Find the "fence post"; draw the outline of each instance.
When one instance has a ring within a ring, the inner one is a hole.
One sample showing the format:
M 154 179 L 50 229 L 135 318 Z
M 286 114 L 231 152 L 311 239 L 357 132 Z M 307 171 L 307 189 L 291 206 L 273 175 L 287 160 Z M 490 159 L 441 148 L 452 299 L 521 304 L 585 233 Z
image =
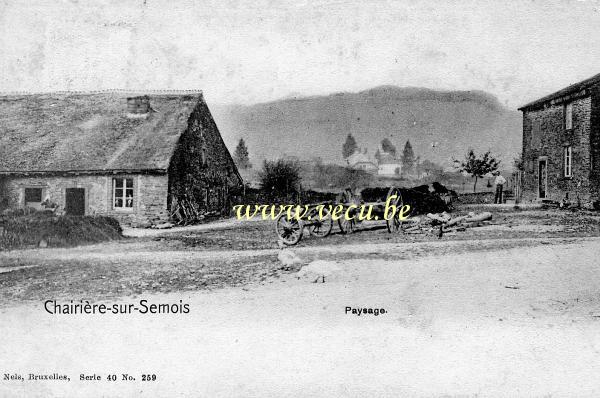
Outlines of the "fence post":
M 517 170 L 515 177 L 515 185 L 514 189 L 515 193 L 515 204 L 516 204 L 520 203 L 521 199 L 521 190 L 522 176 L 522 172 L 521 170 Z

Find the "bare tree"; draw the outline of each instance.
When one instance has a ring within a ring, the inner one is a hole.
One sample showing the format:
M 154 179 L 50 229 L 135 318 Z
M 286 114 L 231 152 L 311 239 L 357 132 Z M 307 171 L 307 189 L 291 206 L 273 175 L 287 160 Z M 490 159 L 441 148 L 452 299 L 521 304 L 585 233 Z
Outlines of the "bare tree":
M 478 178 L 482 178 L 487 174 L 494 172 L 498 169 L 500 162 L 488 151 L 478 157 L 471 148 L 466 156 L 464 161 L 462 162 L 455 160 L 455 166 L 462 172 L 466 172 L 475 178 L 473 192 L 476 192 L 476 187 Z

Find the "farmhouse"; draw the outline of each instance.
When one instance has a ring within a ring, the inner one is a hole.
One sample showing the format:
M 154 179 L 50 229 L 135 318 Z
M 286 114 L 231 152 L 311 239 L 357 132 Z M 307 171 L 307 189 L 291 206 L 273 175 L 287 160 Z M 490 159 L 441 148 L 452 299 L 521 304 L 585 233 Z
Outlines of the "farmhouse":
M 589 206 L 600 199 L 600 73 L 590 78 L 525 105 L 518 109 L 523 112 L 523 163 L 524 169 L 522 181 L 523 200 L 567 200 Z
M 394 176 L 400 176 L 402 170 L 402 166 L 400 162 L 394 154 L 382 151 L 378 162 L 378 170 L 377 174 L 381 176 L 385 176 L 389 177 Z
M 351 155 L 347 159 L 347 163 L 350 168 L 357 170 L 362 170 L 368 173 L 374 174 L 377 170 L 377 166 L 369 157 L 366 153 L 357 150 Z
M 231 192 L 241 186 L 242 180 L 200 91 L 147 92 L 105 91 L 89 93 L 58 93 L 0 96 L 0 207 L 41 207 L 48 204 L 58 206 L 59 211 L 74 215 L 109 215 L 128 225 L 143 226 L 166 221 L 182 202 L 192 206 L 200 213 L 223 214 L 229 212 Z

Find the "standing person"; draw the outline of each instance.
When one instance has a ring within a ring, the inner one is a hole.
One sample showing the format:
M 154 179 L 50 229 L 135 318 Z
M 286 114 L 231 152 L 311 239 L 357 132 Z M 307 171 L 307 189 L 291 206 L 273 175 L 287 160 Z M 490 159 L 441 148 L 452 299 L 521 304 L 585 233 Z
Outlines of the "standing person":
M 341 196 L 341 202 L 346 204 L 350 204 L 354 203 L 354 197 L 351 186 L 345 189 Z
M 507 180 L 500 174 L 501 173 L 497 171 L 493 174 L 496 175 L 495 182 L 496 190 L 494 204 L 498 203 L 499 204 L 503 203 L 503 185 L 506 184 Z

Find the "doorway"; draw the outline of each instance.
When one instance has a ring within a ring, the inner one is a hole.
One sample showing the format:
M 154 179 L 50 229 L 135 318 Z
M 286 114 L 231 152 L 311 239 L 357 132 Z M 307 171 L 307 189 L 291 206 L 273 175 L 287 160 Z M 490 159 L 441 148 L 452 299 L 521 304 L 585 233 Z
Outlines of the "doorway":
M 547 159 L 539 159 L 538 164 L 538 197 L 541 199 L 545 199 L 547 195 Z
M 66 188 L 66 201 L 65 210 L 67 214 L 72 215 L 81 216 L 85 215 L 85 188 Z

